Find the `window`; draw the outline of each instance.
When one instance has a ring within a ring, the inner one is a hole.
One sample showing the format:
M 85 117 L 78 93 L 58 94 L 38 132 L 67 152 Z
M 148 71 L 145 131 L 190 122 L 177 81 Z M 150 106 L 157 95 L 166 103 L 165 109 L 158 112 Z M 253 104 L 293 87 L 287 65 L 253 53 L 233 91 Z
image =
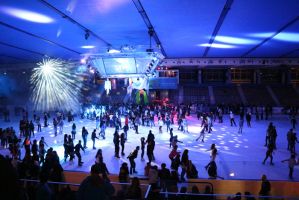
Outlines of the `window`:
M 225 70 L 221 69 L 210 69 L 208 70 L 202 70 L 202 73 L 203 83 L 216 82 L 224 82 L 225 80 Z
M 251 83 L 253 82 L 253 78 L 254 74 L 252 69 L 231 69 L 231 79 L 233 83 Z

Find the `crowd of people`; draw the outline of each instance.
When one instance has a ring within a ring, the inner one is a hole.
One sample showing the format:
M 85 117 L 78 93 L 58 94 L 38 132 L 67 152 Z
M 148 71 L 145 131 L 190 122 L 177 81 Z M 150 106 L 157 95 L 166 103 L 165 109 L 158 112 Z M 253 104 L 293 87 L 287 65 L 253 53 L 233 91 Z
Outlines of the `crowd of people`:
M 191 111 L 191 105 L 166 106 L 156 105 L 143 106 L 137 105 L 129 105 L 125 106 L 106 106 L 105 112 L 89 114 L 89 119 L 95 120 L 95 128 L 90 135 L 87 128 L 83 126 L 81 132 L 81 139 L 74 145 L 74 141 L 78 134 L 76 123 L 73 116 L 70 111 L 66 115 L 62 112 L 55 112 L 52 122 L 55 137 L 64 134 L 64 139 L 63 141 L 64 153 L 64 162 L 71 161 L 77 159 L 79 167 L 83 165 L 81 151 L 86 152 L 88 136 L 92 141 L 94 150 L 96 139 L 106 139 L 106 128 L 114 128 L 113 139 L 115 158 L 119 158 L 125 155 L 125 144 L 129 138 L 128 131 L 132 130 L 139 135 L 139 126 L 146 126 L 150 128 L 158 125 L 160 134 L 167 132 L 169 135 L 169 146 L 172 148 L 169 154 L 169 170 L 166 163 L 162 163 L 160 169 L 155 165 L 151 165 L 155 158 L 155 136 L 151 129 L 146 137 L 140 137 L 140 145 L 136 145 L 135 149 L 127 155 L 128 163 L 124 162 L 120 168 L 119 173 L 119 182 L 124 183 L 130 183 L 129 177 L 137 174 L 135 160 L 138 156 L 139 151 L 141 151 L 141 159 L 144 160 L 145 151 L 148 159 L 144 172 L 148 179 L 153 191 L 159 188 L 163 191 L 174 192 L 179 192 L 178 183 L 183 182 L 187 179 L 198 178 L 198 171 L 191 158 L 189 158 L 188 149 L 184 149 L 182 153 L 178 151 L 178 146 L 182 143 L 173 132 L 174 124 L 177 123 L 178 130 L 184 133 L 188 133 L 188 121 L 186 116 L 190 115 Z M 24 110 L 19 125 L 19 133 L 12 127 L 4 128 L 0 128 L 1 147 L 9 149 L 11 155 L 9 158 L 13 167 L 17 172 L 18 178 L 33 179 L 40 179 L 41 183 L 47 180 L 57 182 L 63 181 L 63 172 L 57 152 L 51 147 L 49 147 L 43 136 L 37 141 L 37 134 L 42 131 L 41 118 L 37 113 L 33 112 L 33 119 L 29 121 L 29 116 L 28 112 Z M 240 117 L 238 133 L 242 135 L 243 124 L 245 119 L 248 127 L 251 127 L 252 113 L 255 113 L 257 120 L 269 119 L 272 114 L 271 108 L 256 109 L 248 108 L 229 109 L 220 106 L 207 109 L 201 105 L 196 107 L 196 113 L 198 120 L 201 120 L 201 126 L 197 140 L 205 143 L 205 134 L 213 132 L 213 124 L 217 119 L 219 123 L 223 123 L 223 115 L 228 113 L 231 126 L 237 126 L 234 115 L 238 113 Z M 92 167 L 90 177 L 82 183 L 82 188 L 86 187 L 97 182 L 111 188 L 109 189 L 104 189 L 104 193 L 99 195 L 109 195 L 113 194 L 113 188 L 109 182 L 109 172 L 103 159 L 102 151 L 100 149 L 96 156 L 96 164 Z M 289 179 L 293 178 L 294 166 L 298 164 L 296 157 L 296 151 L 295 147 L 298 142 L 294 129 L 296 128 L 296 114 L 292 113 L 290 117 L 291 125 L 292 129 L 287 133 L 288 147 L 290 154 L 290 158 L 281 161 L 288 162 L 289 168 Z M 266 132 L 265 145 L 267 149 L 263 165 L 269 157 L 270 159 L 270 164 L 273 165 L 273 153 L 276 148 L 276 143 L 277 133 L 274 124 L 270 123 Z M 216 159 L 218 152 L 215 144 L 211 144 L 210 152 L 210 160 L 205 167 L 210 178 L 223 178 L 217 174 L 217 168 Z M 139 180 L 135 177 L 132 181 L 132 187 L 124 188 L 123 193 L 119 195 L 132 197 L 132 194 L 139 197 L 140 193 L 137 188 L 139 184 Z M 65 115 L 72 126 L 70 135 L 64 133 Z M 43 115 L 43 129 L 49 125 L 50 113 L 46 111 Z M 80 194 L 87 190 L 79 188 L 79 194 L 88 197 L 89 194 Z M 24 157 L 22 157 L 22 148 L 24 148 Z M 121 117 L 124 117 L 124 125 L 122 123 Z M 102 174 L 102 177 L 98 178 L 98 174 Z

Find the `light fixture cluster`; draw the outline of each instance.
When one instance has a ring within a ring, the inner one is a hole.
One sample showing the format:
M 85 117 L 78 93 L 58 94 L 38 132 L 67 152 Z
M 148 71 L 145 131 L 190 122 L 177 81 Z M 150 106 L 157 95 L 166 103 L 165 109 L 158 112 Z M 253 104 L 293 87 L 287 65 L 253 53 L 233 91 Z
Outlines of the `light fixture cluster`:
M 151 77 L 155 75 L 156 71 L 156 67 L 159 61 L 160 60 L 156 57 L 153 57 L 151 61 L 148 65 L 145 71 L 145 75 L 148 77 Z
M 124 53 L 133 53 L 131 52 L 135 51 L 135 47 L 131 45 L 123 45 L 119 48 L 121 49 L 115 49 L 111 47 L 108 47 L 107 52 L 107 53 L 111 54 Z
M 90 37 L 90 33 L 87 29 L 85 32 L 85 40 L 86 40 Z

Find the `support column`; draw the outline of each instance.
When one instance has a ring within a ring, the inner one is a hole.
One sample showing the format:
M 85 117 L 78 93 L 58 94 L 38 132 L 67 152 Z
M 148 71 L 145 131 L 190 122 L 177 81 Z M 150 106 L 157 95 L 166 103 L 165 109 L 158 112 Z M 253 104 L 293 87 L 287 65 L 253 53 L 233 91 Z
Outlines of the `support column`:
M 292 69 L 287 69 L 286 72 L 286 84 L 292 84 L 291 70 Z
M 286 83 L 287 85 L 287 71 L 285 70 L 281 70 L 281 84 L 285 85 Z
M 226 84 L 230 84 L 231 82 L 231 69 L 228 68 L 226 71 L 226 78 L 225 82 Z
M 198 71 L 198 84 L 202 84 L 202 71 L 200 68 Z
M 184 87 L 182 86 L 180 86 L 179 91 L 179 99 L 178 100 L 179 104 L 183 103 L 184 101 Z
M 255 69 L 254 72 L 254 83 L 256 84 L 260 84 L 261 82 L 261 76 L 260 72 L 261 74 L 260 69 Z
M 210 99 L 210 104 L 213 105 L 216 103 L 214 94 L 213 89 L 213 87 L 212 86 L 208 86 L 209 97 Z

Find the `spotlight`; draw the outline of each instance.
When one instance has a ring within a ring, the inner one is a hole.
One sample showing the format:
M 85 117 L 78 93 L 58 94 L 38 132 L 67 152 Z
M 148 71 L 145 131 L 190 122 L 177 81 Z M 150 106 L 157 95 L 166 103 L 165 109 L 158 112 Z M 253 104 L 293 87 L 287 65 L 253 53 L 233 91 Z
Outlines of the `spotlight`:
M 80 61 L 81 64 L 86 64 L 86 59 L 84 58 L 83 57 Z
M 120 53 L 121 51 L 116 49 L 112 49 L 108 48 L 107 51 L 107 53 L 112 54 L 116 53 Z
M 86 30 L 85 33 L 85 39 L 87 40 L 89 38 L 90 34 L 88 30 Z
M 66 63 L 58 59 L 54 59 L 46 58 L 42 62 L 38 63 L 38 67 L 34 68 L 30 80 L 32 86 L 32 90 L 31 99 L 34 105 L 35 110 L 44 111 L 58 108 L 63 106 L 66 110 L 76 110 L 79 104 L 81 85 L 76 75 L 71 73 L 70 69 L 66 67 Z

